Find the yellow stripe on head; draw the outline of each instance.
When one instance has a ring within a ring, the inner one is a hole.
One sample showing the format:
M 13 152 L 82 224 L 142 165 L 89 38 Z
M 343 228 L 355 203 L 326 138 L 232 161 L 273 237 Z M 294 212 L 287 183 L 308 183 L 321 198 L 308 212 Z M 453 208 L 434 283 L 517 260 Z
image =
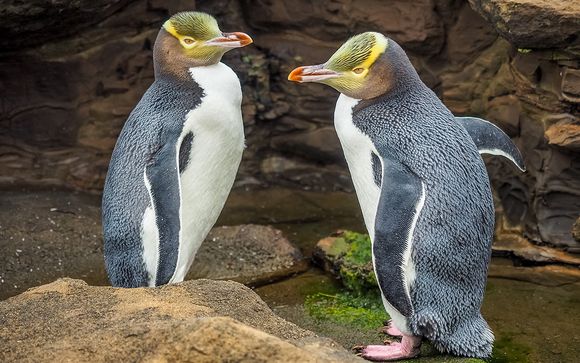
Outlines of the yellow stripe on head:
M 368 69 L 385 50 L 388 45 L 387 39 L 382 34 L 374 32 L 367 32 L 355 36 L 351 38 L 338 49 L 325 64 L 326 68 L 339 72 L 344 72 L 352 70 L 356 68 L 361 68 Z
M 370 68 L 381 54 L 384 53 L 388 46 L 388 41 L 386 37 L 379 33 L 374 33 L 370 33 L 374 35 L 376 40 L 374 44 L 371 48 L 371 52 L 369 57 L 359 66 L 366 69 Z
M 163 28 L 172 35 L 177 38 L 180 39 L 181 36 L 178 34 L 170 19 L 163 24 Z

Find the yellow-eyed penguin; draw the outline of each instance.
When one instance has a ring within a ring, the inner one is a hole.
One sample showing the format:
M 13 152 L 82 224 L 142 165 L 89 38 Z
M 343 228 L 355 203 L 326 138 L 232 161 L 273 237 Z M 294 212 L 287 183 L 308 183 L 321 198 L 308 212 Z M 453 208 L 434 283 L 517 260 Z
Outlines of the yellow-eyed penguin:
M 361 355 L 370 360 L 396 360 L 418 356 L 423 336 L 432 341 L 439 350 L 457 355 L 483 358 L 491 355 L 494 335 L 480 313 L 493 234 L 494 210 L 488 176 L 479 152 L 505 156 L 523 170 L 523 159 L 507 135 L 492 124 L 477 118 L 456 118 L 420 79 L 405 53 L 397 43 L 379 33 L 369 32 L 351 38 L 324 64 L 300 67 L 291 72 L 289 80 L 300 82 L 318 82 L 331 86 L 341 93 L 336 106 L 334 119 L 337 132 L 348 164 L 367 228 L 371 237 L 373 262 L 385 308 L 392 318 L 388 333 L 402 336 L 401 342 L 361 347 Z
M 226 51 L 252 44 L 252 40 L 245 32 L 223 33 L 212 16 L 199 12 L 182 12 L 174 15 L 164 23 L 156 39 L 153 53 L 155 80 L 130 115 L 123 128 L 113 152 L 105 184 L 102 203 L 105 263 L 111 285 L 122 287 L 154 286 L 183 281 L 200 245 L 218 218 L 233 184 L 244 148 L 244 132 L 241 110 L 242 93 L 239 79 L 231 69 L 219 61 Z

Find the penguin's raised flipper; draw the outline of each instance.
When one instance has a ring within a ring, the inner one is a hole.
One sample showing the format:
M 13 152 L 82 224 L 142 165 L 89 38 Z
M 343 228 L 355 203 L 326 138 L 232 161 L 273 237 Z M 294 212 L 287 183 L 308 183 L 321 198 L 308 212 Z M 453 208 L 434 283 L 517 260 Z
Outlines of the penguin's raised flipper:
M 373 252 L 378 282 L 385 299 L 401 314 L 406 317 L 410 316 L 412 312 L 408 279 L 410 270 L 414 268 L 411 261 L 410 257 L 413 232 L 425 199 L 425 188 L 420 178 L 405 165 L 387 155 L 381 155 L 382 169 L 382 181 L 380 197 L 375 222 L 375 232 L 373 244 Z
M 526 171 L 522 155 L 511 139 L 499 127 L 488 121 L 480 118 L 472 117 L 454 117 L 467 131 L 478 148 L 480 154 L 486 154 L 503 156 L 513 162 L 521 171 Z
M 173 143 L 167 141 L 151 158 L 146 168 L 145 175 L 148 188 L 150 192 L 151 202 L 154 211 L 156 224 L 159 232 L 159 258 L 155 284 L 156 286 L 167 284 L 172 277 L 176 268 L 178 256 L 180 236 L 180 208 L 176 208 L 180 203 L 180 196 L 179 173 L 176 148 Z

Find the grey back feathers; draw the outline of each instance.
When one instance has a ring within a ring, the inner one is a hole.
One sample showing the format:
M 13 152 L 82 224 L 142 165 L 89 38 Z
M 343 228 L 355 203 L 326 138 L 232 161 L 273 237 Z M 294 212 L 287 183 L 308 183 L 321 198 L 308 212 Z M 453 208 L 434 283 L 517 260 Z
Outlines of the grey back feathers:
M 509 160 L 522 171 L 526 170 L 523 158 L 519 150 L 512 140 L 498 127 L 492 123 L 486 120 L 474 117 L 455 117 L 456 121 L 463 126 L 476 145 L 480 154 L 485 154 L 502 156 Z M 374 182 L 377 186 L 381 186 L 382 179 L 380 161 L 375 153 L 371 153 Z
M 168 283 L 177 260 L 179 225 L 179 219 L 171 215 L 176 212 L 162 206 L 179 205 L 177 158 L 175 146 L 181 131 L 187 112 L 199 106 L 203 91 L 193 80 L 176 80 L 164 76 L 157 79 L 150 87 L 130 115 L 121 132 L 112 156 L 103 194 L 102 211 L 105 244 L 104 251 L 106 268 L 112 285 L 125 287 L 148 286 L 148 277 L 143 258 L 143 247 L 141 243 L 141 225 L 144 212 L 147 207 L 155 208 L 159 230 L 160 259 L 159 264 L 161 270 L 157 272 L 157 284 Z M 150 182 L 153 206 L 150 202 L 150 197 L 144 179 L 144 170 Z M 171 199 L 170 203 L 163 199 Z

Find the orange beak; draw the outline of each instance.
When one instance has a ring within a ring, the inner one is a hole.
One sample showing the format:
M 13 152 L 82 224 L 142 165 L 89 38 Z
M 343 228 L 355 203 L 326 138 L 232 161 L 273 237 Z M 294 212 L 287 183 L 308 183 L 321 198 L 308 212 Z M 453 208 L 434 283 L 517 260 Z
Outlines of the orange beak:
M 324 63 L 319 65 L 307 66 L 302 66 L 295 69 L 288 75 L 288 80 L 302 83 L 303 82 L 319 82 L 324 80 L 338 77 L 339 75 L 337 72 L 324 68 Z
M 234 32 L 232 33 L 222 33 L 222 36 L 214 38 L 205 42 L 206 45 L 220 46 L 226 48 L 236 48 L 243 47 L 254 42 L 251 37 L 245 33 L 241 32 Z

